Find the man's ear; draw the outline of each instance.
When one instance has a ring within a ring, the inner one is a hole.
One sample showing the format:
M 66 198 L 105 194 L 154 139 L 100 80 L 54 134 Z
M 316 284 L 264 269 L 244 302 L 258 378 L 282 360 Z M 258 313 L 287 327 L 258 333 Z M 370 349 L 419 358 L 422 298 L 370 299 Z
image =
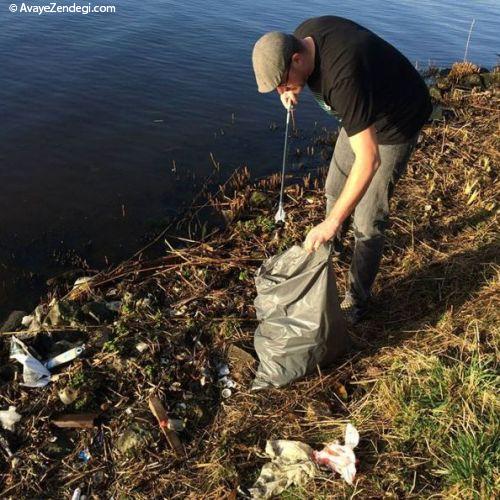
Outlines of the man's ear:
M 297 52 L 292 55 L 292 62 L 296 64 L 294 65 L 300 65 L 300 64 L 302 61 L 302 57 L 300 53 Z

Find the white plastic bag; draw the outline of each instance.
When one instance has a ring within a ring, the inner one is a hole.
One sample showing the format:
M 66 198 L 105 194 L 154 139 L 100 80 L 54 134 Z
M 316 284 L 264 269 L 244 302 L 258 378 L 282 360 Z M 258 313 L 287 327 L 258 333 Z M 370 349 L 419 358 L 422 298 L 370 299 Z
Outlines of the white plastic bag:
M 327 445 L 322 451 L 313 451 L 313 460 L 319 465 L 323 465 L 328 467 L 341 475 L 348 484 L 352 484 L 356 473 L 356 458 L 353 450 L 359 444 L 359 433 L 352 424 L 348 423 L 346 427 L 345 436 L 345 444 L 341 445 L 336 441 Z

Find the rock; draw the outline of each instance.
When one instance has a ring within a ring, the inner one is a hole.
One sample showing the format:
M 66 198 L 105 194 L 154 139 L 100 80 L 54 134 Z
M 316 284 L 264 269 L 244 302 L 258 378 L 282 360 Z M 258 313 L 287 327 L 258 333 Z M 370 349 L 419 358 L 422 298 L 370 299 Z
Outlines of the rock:
M 89 339 L 89 345 L 93 348 L 98 350 L 102 349 L 105 343 L 109 341 L 113 333 L 113 331 L 110 327 L 104 326 L 94 329 L 93 329 L 92 333 Z
M 259 207 L 263 206 L 267 204 L 269 200 L 268 196 L 264 193 L 260 191 L 253 191 L 253 192 L 250 199 L 250 204 L 255 207 Z
M 429 89 L 429 93 L 431 97 L 432 98 L 439 101 L 442 97 L 441 91 L 436 87 L 435 86 L 431 86 Z
M 44 305 L 40 303 L 33 312 L 33 322 L 32 320 L 28 329 L 29 332 L 35 332 L 39 331 L 42 327 L 43 319 L 44 321 L 46 314 L 47 316 L 47 311 Z
M 151 433 L 136 424 L 133 424 L 126 429 L 124 433 L 120 436 L 116 442 L 116 448 L 121 454 L 132 455 L 139 452 L 147 445 L 151 438 Z
M 500 71 L 496 71 L 498 72 L 494 72 L 482 73 L 480 76 L 482 80 L 484 88 L 488 88 L 492 86 L 500 86 Z
M 444 119 L 443 110 L 442 106 L 438 105 L 435 105 L 429 118 L 430 121 L 438 120 L 442 120 Z
M 92 319 L 98 323 L 103 323 L 111 321 L 115 319 L 116 313 L 112 311 L 107 307 L 106 303 L 94 301 L 86 304 L 81 308 L 81 312 Z
M 451 82 L 448 77 L 444 77 L 442 78 L 438 78 L 436 81 L 436 87 L 441 90 L 444 91 L 446 91 L 450 89 L 452 85 L 451 86 Z
M 475 73 L 473 74 L 466 75 L 462 77 L 461 77 L 459 81 L 459 85 L 468 89 L 470 89 L 478 87 L 483 88 L 483 82 L 482 78 L 479 74 Z
M 251 372 L 255 370 L 256 364 L 256 359 L 249 353 L 235 345 L 231 344 L 228 349 L 227 354 L 229 362 L 231 366 L 231 376 L 237 381 L 241 383 L 250 379 Z
M 26 312 L 22 311 L 15 310 L 10 313 L 7 319 L 0 328 L 0 333 L 6 332 L 10 332 L 15 331 L 22 326 L 22 318 L 28 314 Z
M 60 459 L 64 457 L 73 452 L 73 446 L 69 439 L 62 433 L 56 433 L 53 439 L 49 440 L 44 444 L 42 446 L 41 451 L 50 458 L 55 459 Z
M 44 324 L 47 324 L 53 327 L 57 327 L 70 324 L 75 320 L 78 314 L 78 310 L 76 306 L 64 301 L 56 301 L 51 307 L 44 321 Z

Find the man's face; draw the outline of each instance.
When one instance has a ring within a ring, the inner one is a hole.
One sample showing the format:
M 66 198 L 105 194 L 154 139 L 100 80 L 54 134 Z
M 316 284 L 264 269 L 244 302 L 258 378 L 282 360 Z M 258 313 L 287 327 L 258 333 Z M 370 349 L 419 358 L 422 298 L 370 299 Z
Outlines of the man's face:
M 303 63 L 301 55 L 297 53 L 293 55 L 289 68 L 285 74 L 283 82 L 276 88 L 277 92 L 281 95 L 287 93 L 297 95 L 302 91 L 306 83 L 306 79 L 303 70 Z

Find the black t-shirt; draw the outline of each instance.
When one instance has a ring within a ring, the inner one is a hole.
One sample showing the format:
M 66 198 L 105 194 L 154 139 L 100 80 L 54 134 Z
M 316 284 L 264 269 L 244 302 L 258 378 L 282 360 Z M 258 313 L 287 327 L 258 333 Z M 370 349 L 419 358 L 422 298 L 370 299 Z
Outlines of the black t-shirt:
M 306 20 L 295 31 L 294 35 L 298 38 L 312 37 L 316 46 L 315 67 L 307 82 L 320 106 L 328 112 L 339 116 L 349 137 L 373 125 L 376 129 L 379 144 L 396 144 L 408 141 L 418 132 L 431 113 L 432 107 L 427 87 L 421 76 L 409 61 L 394 47 L 367 29 L 349 20 L 334 16 L 324 16 Z

